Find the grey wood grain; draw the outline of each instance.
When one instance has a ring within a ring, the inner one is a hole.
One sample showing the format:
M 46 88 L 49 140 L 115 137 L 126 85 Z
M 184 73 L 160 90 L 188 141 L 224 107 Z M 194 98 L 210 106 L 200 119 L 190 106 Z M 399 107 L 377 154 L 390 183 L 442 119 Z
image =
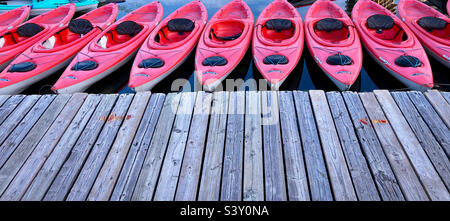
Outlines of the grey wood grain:
M 211 114 L 207 140 L 203 164 L 200 185 L 198 195 L 198 201 L 218 201 L 220 196 L 222 167 L 223 165 L 223 155 L 225 142 L 228 104 L 229 92 L 216 92 L 213 96 Z
M 243 193 L 243 201 L 264 201 L 264 179 L 263 160 L 262 135 L 261 104 L 261 97 L 259 92 L 253 91 L 247 91 L 246 94 L 245 118 L 244 145 Z
M 408 93 L 409 97 L 414 104 L 417 110 L 432 132 L 439 143 L 446 153 L 447 157 L 450 157 L 450 130 L 441 119 L 438 114 L 433 108 L 432 106 L 421 92 L 416 92 L 412 91 Z M 441 93 L 444 94 L 446 93 Z
M 450 92 L 440 92 L 441 94 L 448 103 L 450 104 Z
M 172 93 L 167 95 L 161 114 L 152 139 L 140 174 L 131 200 L 138 201 L 151 201 L 153 198 L 165 153 L 167 149 L 167 145 L 169 141 L 170 135 L 180 100 L 181 94 L 176 94 Z
M 196 93 L 192 92 L 184 92 L 181 97 L 175 120 L 170 137 L 165 157 L 162 166 L 161 171 L 155 193 L 154 200 L 157 201 L 174 201 L 176 190 L 181 168 L 190 127 L 194 105 L 196 100 Z
M 352 110 L 352 103 L 348 104 L 348 110 L 340 93 L 336 92 L 328 92 L 327 95 L 328 102 L 330 107 L 342 147 L 352 179 L 358 199 L 361 201 L 379 201 L 380 198 L 370 170 L 363 153 L 357 136 L 353 127 L 353 124 L 348 111 L 355 112 L 364 111 L 358 106 L 357 110 Z M 359 133 L 360 139 L 362 144 L 367 139 L 377 139 L 372 137 L 366 137 L 364 133 Z M 353 116 L 364 115 L 363 113 L 353 113 Z M 355 123 L 357 132 L 359 124 Z M 373 157 L 368 155 L 367 159 L 370 163 L 369 157 Z M 382 151 L 381 147 L 375 147 Z M 385 191 L 382 188 L 381 191 Z
M 397 137 L 401 143 L 422 183 L 429 196 L 432 200 L 450 200 L 450 195 L 439 176 L 420 144 L 394 100 L 387 90 L 376 90 L 374 92 L 392 127 Z
M 206 142 L 207 133 L 209 118 L 211 110 L 212 93 L 198 92 L 191 124 L 188 139 L 184 156 L 176 193 L 175 200 L 180 201 L 196 201 L 198 189 L 202 164 L 203 155 Z
M 0 126 L 4 121 L 4 120 L 8 118 L 10 113 L 18 106 L 25 97 L 25 95 L 14 95 L 8 98 L 2 105 L 0 108 Z
M 127 115 L 126 115 L 134 96 L 133 94 L 121 94 L 118 99 L 101 132 L 94 146 L 92 147 L 88 157 L 77 177 L 66 199 L 68 201 L 85 201 L 104 162 L 108 154 L 115 139 L 119 129 Z
M 165 94 L 153 94 L 150 99 L 146 108 L 145 114 L 142 118 L 131 147 L 121 171 L 110 200 L 113 201 L 130 201 L 134 190 L 147 153 L 151 141 L 165 100 Z
M 92 201 L 105 201 L 109 200 L 111 194 L 123 164 L 125 160 L 134 138 L 140 122 L 143 115 L 151 94 L 150 92 L 142 92 L 136 94 L 130 106 L 123 123 L 120 128 L 114 143 L 102 167 L 88 196 L 87 200 Z
M 396 201 L 405 200 L 400 187 L 393 171 L 391 167 L 376 133 L 373 128 L 372 124 L 357 93 L 352 92 L 348 92 L 343 94 L 351 117 L 361 144 L 361 146 L 368 162 L 374 179 L 380 193 L 381 197 L 384 201 Z M 373 122 L 377 123 L 379 122 L 375 121 Z
M 102 95 L 102 99 L 97 107 L 97 108 L 80 136 L 71 150 L 70 155 L 66 156 L 66 159 L 45 195 L 43 200 L 48 201 L 61 201 L 65 199 L 77 177 L 83 165 L 104 125 L 106 122 L 113 106 L 118 96 L 116 95 Z
M 299 129 L 302 142 L 309 185 L 311 200 L 316 201 L 329 201 L 333 200 L 333 197 L 323 154 L 313 112 L 310 101 L 309 94 L 306 92 L 294 91 L 293 94 L 295 103 Z
M 310 198 L 308 186 L 308 182 L 303 154 L 303 150 L 297 122 L 297 118 L 295 108 L 292 92 L 284 91 L 279 93 L 279 107 L 282 136 L 286 174 L 288 198 L 291 201 L 309 201 Z
M 399 108 L 402 112 L 409 124 L 412 130 L 415 134 L 418 140 L 427 154 L 437 172 L 441 176 L 442 180 L 448 189 L 450 189 L 450 162 L 448 157 L 438 142 L 433 135 L 426 122 L 422 118 L 417 110 L 414 105 L 409 98 L 407 93 L 392 92 L 391 95 L 395 100 Z
M 225 141 L 225 148 L 223 165 L 222 180 L 221 192 L 220 196 L 222 201 L 241 201 L 242 199 L 243 154 L 244 152 L 243 148 L 244 136 L 244 127 L 245 105 L 245 92 L 241 91 L 230 93 L 227 125 L 227 129 Z
M 10 97 L 10 95 L 0 95 L 0 108 Z
M 335 200 L 340 201 L 352 201 L 357 200 L 356 194 L 354 190 L 352 182 L 341 146 L 339 140 L 337 133 L 324 92 L 316 90 L 314 91 L 310 91 L 310 95 L 313 109 L 317 125 L 326 162 L 328 171 L 330 178 Z
M 36 146 L 24 164 L 17 173 L 11 183 L 2 196 L 1 200 L 20 200 L 37 173 L 53 150 L 76 114 L 86 98 L 87 94 L 74 94 L 64 107 L 54 122 Z M 46 112 L 58 114 L 58 110 L 54 110 L 51 105 Z M 66 95 L 60 95 L 53 101 L 52 106 L 60 98 L 71 97 Z M 40 120 L 49 121 L 50 123 L 50 119 L 46 118 L 44 114 Z M 17 162 L 19 160 L 26 160 L 24 158 L 14 160 Z M 32 149 L 28 144 L 24 147 Z M 41 127 L 38 127 L 38 130 L 45 129 Z M 64 103 L 64 98 L 60 101 Z M 34 136 L 33 132 L 29 133 Z M 40 124 L 38 122 L 35 127 Z
M 261 102 L 262 108 L 263 138 L 263 147 L 265 182 L 265 196 L 267 201 L 283 201 L 287 200 L 287 195 L 285 174 L 282 143 L 281 138 L 280 123 L 278 101 L 278 96 L 276 91 L 263 91 L 261 96 L 263 101 Z
M 424 93 L 427 98 L 430 102 L 436 111 L 442 119 L 449 129 L 450 127 L 450 104 L 445 101 L 445 100 L 439 92 L 435 90 L 430 90 L 426 92 L 424 92 Z

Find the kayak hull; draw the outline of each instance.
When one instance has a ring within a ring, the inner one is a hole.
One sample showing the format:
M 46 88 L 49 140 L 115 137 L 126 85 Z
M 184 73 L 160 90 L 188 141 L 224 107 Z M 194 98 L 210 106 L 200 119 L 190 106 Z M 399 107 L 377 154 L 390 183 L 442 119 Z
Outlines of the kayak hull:
M 0 17 L 0 35 L 2 35 L 9 30 L 14 28 L 27 20 L 29 16 L 31 8 L 30 6 L 23 6 L 18 8 L 1 14 Z

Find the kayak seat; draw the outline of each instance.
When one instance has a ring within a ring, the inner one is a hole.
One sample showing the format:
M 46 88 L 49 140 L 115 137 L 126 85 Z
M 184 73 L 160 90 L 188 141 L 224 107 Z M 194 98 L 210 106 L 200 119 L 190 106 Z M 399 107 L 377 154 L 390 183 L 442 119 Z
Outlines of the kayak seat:
M 124 21 L 117 25 L 115 29 L 117 33 L 117 34 L 124 35 L 128 35 L 131 37 L 133 37 L 139 33 L 142 29 L 142 28 L 140 25 L 133 21 Z
M 17 34 L 21 37 L 31 37 L 37 34 L 43 30 L 44 29 L 40 26 L 36 24 L 32 23 L 28 23 L 23 25 L 18 28 L 17 29 Z
M 289 30 L 293 28 L 293 25 L 291 21 L 287 19 L 270 19 L 265 23 L 265 27 L 270 30 L 274 30 L 279 33 L 280 33 L 284 30 Z
M 176 32 L 180 33 L 178 34 L 183 36 L 184 32 L 189 32 L 193 31 L 195 27 L 195 23 L 189 19 L 183 18 L 178 18 L 170 20 L 167 24 L 167 28 L 172 32 Z
M 205 66 L 225 66 L 228 62 L 224 57 L 218 56 L 212 56 L 203 60 L 202 65 Z
M 422 63 L 417 57 L 406 55 L 402 55 L 395 59 L 395 64 L 401 67 L 415 67 L 413 68 L 419 67 L 423 64 Z
M 318 21 L 314 24 L 314 31 L 317 36 L 318 37 L 323 40 L 329 42 L 334 43 L 338 43 L 342 41 L 344 41 L 349 38 L 350 34 L 350 32 L 348 26 L 340 20 L 332 18 L 325 18 Z
M 282 55 L 269 55 L 263 59 L 263 63 L 267 65 L 283 65 L 288 64 L 289 61 L 288 58 Z
M 327 64 L 335 66 L 335 65 L 346 66 L 344 65 L 349 65 L 353 64 L 353 63 L 352 59 L 348 56 L 344 55 L 340 53 L 338 53 L 333 55 L 332 55 L 328 57 L 326 61 L 327 63 Z
M 169 21 L 168 24 L 159 30 L 159 34 L 155 36 L 155 41 L 164 45 L 167 44 L 181 41 L 187 38 L 188 35 L 193 31 L 195 27 L 195 23 L 192 21 L 188 19 L 184 18 L 177 18 Z
M 321 31 L 330 32 L 334 31 L 341 30 L 344 28 L 344 24 L 342 21 L 332 18 L 326 18 L 319 20 L 315 25 L 315 29 Z
M 74 33 L 82 35 L 84 35 L 88 33 L 94 28 L 90 21 L 86 19 L 76 19 L 69 22 L 69 30 Z
M 432 32 L 434 30 L 441 30 L 445 29 L 448 24 L 446 21 L 440 18 L 435 17 L 431 17 L 427 16 L 428 17 L 423 17 L 418 20 L 418 24 L 428 32 Z
M 380 14 L 376 14 L 371 16 L 367 19 L 367 23 L 366 23 L 368 28 L 376 30 L 377 35 L 378 34 L 381 34 L 383 31 L 384 30 L 392 29 L 394 26 L 394 19 L 389 16 Z
M 37 65 L 32 62 L 21 62 L 23 63 L 14 64 L 9 68 L 8 72 L 27 72 L 35 69 Z
M 164 62 L 162 59 L 156 58 L 150 58 L 141 61 L 138 66 L 140 68 L 146 68 L 144 69 L 153 68 L 158 68 L 163 67 L 165 63 Z
M 98 67 L 98 63 L 92 60 L 85 60 L 87 61 L 78 62 L 73 66 L 72 66 L 71 70 L 78 71 L 87 71 L 96 69 Z

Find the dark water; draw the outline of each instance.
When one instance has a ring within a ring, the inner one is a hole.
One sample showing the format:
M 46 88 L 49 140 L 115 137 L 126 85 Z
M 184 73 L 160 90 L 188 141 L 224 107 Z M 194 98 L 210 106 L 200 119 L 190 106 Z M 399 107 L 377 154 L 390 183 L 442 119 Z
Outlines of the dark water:
M 304 90 L 319 89 L 327 91 L 339 90 L 320 69 L 312 58 L 305 44 L 301 60 L 296 68 L 282 86 L 279 90 Z M 359 79 L 355 83 L 351 90 L 356 91 L 371 91 L 375 89 L 407 90 L 406 86 L 401 83 L 393 77 L 381 67 L 364 51 L 364 56 L 363 67 L 361 71 Z M 196 79 L 194 79 L 194 57 L 192 54 L 186 62 L 168 77 L 157 85 L 152 91 L 155 93 L 167 93 L 173 91 L 195 91 Z M 108 77 L 89 88 L 87 92 L 92 93 L 128 93 L 133 91 L 126 87 L 132 62 L 130 62 Z M 249 49 L 245 57 L 235 70 L 231 73 L 227 79 L 241 79 L 245 80 L 252 79 L 258 81 L 263 78 L 254 65 L 251 58 L 251 49 Z M 438 88 L 442 90 L 449 90 L 450 87 L 445 85 L 450 83 L 450 79 L 449 70 L 444 66 L 430 57 L 430 60 L 434 74 L 434 81 L 439 85 Z M 139 7 L 150 2 L 149 0 L 128 0 L 124 3 L 119 3 L 119 18 Z M 178 8 L 191 1 L 189 0 L 161 0 L 164 10 L 164 18 Z M 208 11 L 208 16 L 212 17 L 216 11 L 217 11 L 231 0 L 202 0 Z M 37 84 L 31 88 L 25 93 L 44 93 L 48 92 L 50 87 L 57 79 L 59 75 Z M 256 20 L 261 11 L 272 1 L 270 0 L 245 0 L 252 10 Z M 352 0 L 336 0 L 335 3 L 345 10 L 351 10 L 351 4 Z M 172 89 L 172 83 L 178 79 L 184 79 L 186 83 L 184 87 L 180 87 L 175 90 Z M 303 18 L 310 6 L 305 6 L 297 9 Z

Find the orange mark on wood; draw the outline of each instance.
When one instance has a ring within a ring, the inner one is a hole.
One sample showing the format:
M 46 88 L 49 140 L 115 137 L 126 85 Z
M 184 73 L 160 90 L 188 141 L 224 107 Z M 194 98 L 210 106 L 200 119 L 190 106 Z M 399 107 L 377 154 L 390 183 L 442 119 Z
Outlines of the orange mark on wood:
M 109 122 L 114 121 L 121 120 L 125 120 L 123 119 L 128 120 L 132 118 L 132 116 L 131 115 L 121 116 L 113 114 L 107 117 L 105 116 L 101 117 L 101 120 Z
M 362 118 L 364 119 L 360 119 L 360 122 L 365 125 L 369 125 L 367 118 Z
M 386 124 L 387 122 L 387 120 L 372 120 L 372 123 L 376 124 L 374 123 L 379 123 Z

